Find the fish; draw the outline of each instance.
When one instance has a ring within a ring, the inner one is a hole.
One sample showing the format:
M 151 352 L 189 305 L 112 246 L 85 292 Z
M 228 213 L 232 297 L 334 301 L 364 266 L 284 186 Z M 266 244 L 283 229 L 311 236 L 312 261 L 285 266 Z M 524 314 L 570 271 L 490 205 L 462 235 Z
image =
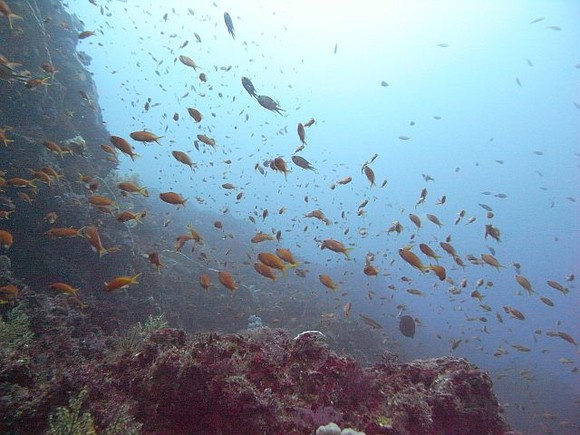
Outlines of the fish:
M 285 110 L 281 108 L 277 102 L 271 98 L 267 96 L 263 95 L 259 95 L 256 97 L 259 104 L 263 107 L 271 111 L 274 111 L 281 115 Z
M 134 162 L 134 157 L 140 157 L 139 155 L 134 152 L 132 146 L 124 139 L 120 137 L 116 136 L 111 136 L 110 139 L 111 143 L 124 154 L 128 155 Z
M 515 275 L 515 278 L 518 284 L 527 291 L 530 296 L 535 292 L 532 288 L 531 284 L 528 279 L 523 276 L 518 274 L 519 275 Z
M 144 187 L 140 187 L 134 183 L 130 182 L 122 182 L 118 184 L 118 187 L 121 191 L 131 193 L 138 193 L 145 197 L 149 196 L 148 190 Z
M 201 286 L 204 290 L 208 291 L 211 285 L 211 280 L 208 274 L 201 274 L 199 278 L 199 281 Z
M 351 182 L 352 181 L 352 177 L 351 176 L 347 176 L 337 181 L 336 184 L 343 185 L 345 185 Z
M 409 264 L 424 273 L 430 268 L 425 265 L 421 261 L 418 256 L 408 249 L 401 248 L 398 252 L 401 258 Z
M 524 314 L 520 311 L 516 309 L 509 306 L 503 306 L 504 311 L 513 318 L 519 320 L 525 320 L 525 318 Z
M 74 288 L 68 284 L 60 282 L 56 282 L 58 283 L 53 283 L 48 286 L 49 290 L 54 290 L 58 291 L 62 293 L 76 295 L 76 293 L 81 289 L 79 288 Z
M 9 6 L 4 0 L 0 0 L 0 13 L 5 16 L 8 20 L 10 29 L 12 30 L 13 29 L 13 25 L 12 20 L 17 19 L 23 19 L 22 17 L 13 13 Z
M 238 287 L 230 273 L 226 271 L 222 271 L 218 272 L 218 278 L 221 284 L 226 288 L 232 292 L 237 291 Z
M 435 273 L 438 278 L 443 282 L 446 278 L 446 271 L 444 267 L 439 265 L 429 265 L 431 266 L 427 266 L 428 270 L 429 270 Z
M 258 253 L 258 260 L 264 264 L 274 269 L 280 270 L 285 277 L 286 269 L 293 266 L 289 264 L 285 264 L 283 260 L 279 257 L 274 254 L 266 252 Z
M 367 178 L 369 182 L 371 187 L 376 186 L 375 181 L 375 174 L 373 170 L 366 164 L 363 167 L 364 173 Z
M 438 227 L 442 227 L 444 225 L 439 221 L 438 217 L 432 214 L 426 214 L 427 219 L 438 226 Z
M 566 294 L 569 292 L 568 288 L 564 287 L 563 285 L 556 281 L 550 280 L 548 280 L 547 283 L 548 286 L 559 291 L 565 295 Z
M 399 320 L 399 330 L 405 337 L 414 338 L 416 329 L 416 325 L 415 321 L 412 316 L 406 315 L 402 315 Z
M 310 118 L 307 122 L 304 123 L 304 127 L 308 128 L 309 127 L 311 126 L 316 122 L 314 118 Z
M 160 256 L 158 252 L 150 252 L 148 255 L 148 259 L 151 264 L 155 266 L 158 274 L 160 274 L 161 268 L 163 265 L 160 260 Z
M 285 161 L 282 157 L 276 157 L 273 161 L 273 165 L 275 169 L 276 170 L 282 172 L 284 175 L 285 179 L 287 179 L 287 173 L 289 172 Z
M 297 166 L 303 169 L 304 169 L 312 171 L 317 172 L 315 167 L 310 164 L 310 162 L 303 157 L 297 156 L 292 156 L 292 162 Z
M 180 55 L 179 58 L 180 62 L 186 66 L 193 68 L 195 70 L 197 70 L 198 66 L 190 57 L 184 55 Z
M 95 35 L 95 31 L 83 31 L 78 34 L 78 39 L 85 39 L 87 38 Z
M 568 334 L 564 332 L 558 331 L 557 333 L 557 337 L 558 336 L 569 343 L 575 345 L 573 346 L 577 346 L 577 343 L 573 337 Z
M 499 267 L 503 267 L 495 257 L 489 254 L 481 254 L 481 259 L 487 264 L 491 266 L 496 268 L 499 272 Z
M 119 213 L 116 217 L 117 220 L 122 223 L 127 222 L 131 220 L 133 220 L 138 223 L 142 223 L 141 218 L 142 218 L 147 215 L 145 210 L 141 211 L 143 212 L 138 213 L 134 213 L 130 211 L 124 211 Z
M 89 243 L 94 251 L 98 253 L 99 258 L 106 254 L 119 251 L 119 247 L 104 248 L 97 227 L 93 225 L 82 227 L 82 233 Z
M 348 258 L 350 258 L 348 252 L 355 248 L 347 248 L 340 242 L 333 239 L 324 239 L 321 245 L 321 249 L 329 249 L 337 253 L 341 253 L 343 254 Z
M 116 277 L 110 281 L 104 283 L 105 286 L 103 290 L 106 292 L 111 292 L 115 290 L 125 289 L 132 285 L 136 285 L 140 283 L 136 280 L 143 274 L 139 273 L 132 276 L 120 276 Z
M 241 80 L 242 85 L 249 95 L 255 98 L 257 98 L 257 96 L 255 88 L 253 84 L 250 79 L 246 77 L 242 77 Z
M 416 215 L 412 213 L 410 213 L 409 216 L 409 218 L 417 228 L 418 229 L 422 228 L 421 227 L 421 219 Z
M 359 314 L 359 316 L 363 321 L 363 322 L 369 326 L 374 329 L 383 329 L 383 326 L 378 322 L 372 318 L 363 314 Z
M 190 167 L 192 171 L 193 170 L 197 167 L 196 163 L 192 162 L 191 158 L 184 152 L 175 150 L 173 151 L 172 152 L 172 156 L 179 162 Z
M 50 238 L 57 238 L 78 237 L 84 237 L 83 228 L 79 229 L 70 227 L 56 227 L 50 229 L 42 234 Z
M 200 111 L 194 108 L 188 108 L 187 110 L 189 115 L 195 120 L 193 121 L 199 122 L 203 119 L 202 115 Z
M 419 248 L 423 254 L 434 259 L 434 260 L 438 262 L 438 258 L 442 258 L 434 252 L 427 244 L 423 243 L 421 243 L 420 245 L 419 243 Z
M 92 195 L 88 197 L 88 202 L 93 205 L 100 207 L 111 207 L 118 208 L 116 203 L 117 202 L 112 199 L 103 196 L 97 195 Z
M 303 124 L 302 123 L 298 123 L 297 129 L 297 133 L 299 137 L 299 139 L 303 145 L 306 145 L 305 138 L 305 128 Z
M 160 199 L 165 202 L 174 205 L 181 206 L 185 206 L 185 204 L 188 199 L 184 199 L 180 194 L 173 192 L 165 192 L 159 194 Z
M 328 219 L 320 209 L 317 209 L 304 215 L 304 217 L 310 218 L 312 217 L 318 219 L 322 221 L 327 225 L 331 224 L 330 220 Z
M 363 273 L 368 276 L 377 276 L 379 272 L 377 268 L 371 264 L 366 264 L 363 270 Z
M 498 242 L 501 242 L 500 237 L 500 230 L 492 225 L 490 224 L 486 224 L 485 227 L 485 240 L 489 236 Z
M 274 240 L 274 237 L 266 233 L 260 232 L 259 232 L 251 238 L 251 243 L 259 243 L 264 241 L 273 240 Z
M 231 17 L 228 12 L 224 12 L 224 19 L 228 32 L 232 37 L 235 41 L 235 31 L 233 23 Z
M 338 287 L 333 281 L 329 275 L 324 274 L 320 274 L 319 277 L 319 281 L 326 287 L 332 290 L 333 291 L 337 291 Z
M 130 136 L 133 140 L 146 143 L 155 142 L 159 144 L 159 139 L 163 138 L 165 136 L 159 136 L 155 134 L 148 131 L 142 130 L 140 131 L 135 131 L 130 133 Z
M 295 260 L 292 253 L 289 249 L 281 248 L 277 248 L 276 251 L 276 255 L 284 261 L 295 267 L 297 267 L 300 263 Z
M 198 140 L 203 143 L 207 145 L 211 146 L 215 148 L 216 143 L 215 139 L 211 138 L 204 134 L 198 134 L 197 137 Z
M 4 230 L 0 229 L 0 248 L 7 250 L 13 245 L 14 239 L 12 233 L 7 230 Z
M 272 268 L 268 266 L 261 262 L 258 262 L 254 263 L 254 269 L 261 275 L 274 281 L 276 281 L 278 277 L 277 276 L 274 272 Z

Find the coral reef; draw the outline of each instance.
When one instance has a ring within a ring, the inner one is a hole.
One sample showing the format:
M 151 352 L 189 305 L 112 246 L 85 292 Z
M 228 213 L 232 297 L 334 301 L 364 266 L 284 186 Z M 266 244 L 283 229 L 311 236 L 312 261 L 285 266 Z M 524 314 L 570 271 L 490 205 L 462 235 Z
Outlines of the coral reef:
M 257 328 L 238 334 L 203 334 L 188 336 L 184 331 L 165 327 L 161 322 L 152 322 L 160 328 L 147 331 L 139 325 L 139 334 L 145 334 L 127 352 L 119 353 L 115 339 L 104 344 L 95 336 L 93 340 L 68 338 L 69 355 L 64 363 L 55 359 L 39 341 L 28 347 L 29 361 L 18 381 L 12 376 L 0 376 L 0 389 L 3 395 L 0 430 L 14 432 L 23 427 L 39 432 L 54 427 L 76 414 L 75 421 L 91 422 L 97 433 L 102 433 L 117 420 L 121 410 L 125 427 L 134 429 L 141 423 L 144 433 L 236 433 L 240 434 L 269 433 L 301 434 L 311 433 L 321 426 L 332 423 L 370 434 L 458 434 L 462 433 L 503 434 L 509 430 L 492 390 L 490 377 L 463 359 L 450 357 L 399 364 L 391 357 L 367 369 L 349 357 L 338 355 L 329 348 L 320 334 L 306 333 L 293 338 L 283 329 Z M 16 355 L 3 360 L 2 375 L 16 365 Z M 94 351 L 82 350 L 81 341 Z M 63 344 L 51 352 L 59 352 Z

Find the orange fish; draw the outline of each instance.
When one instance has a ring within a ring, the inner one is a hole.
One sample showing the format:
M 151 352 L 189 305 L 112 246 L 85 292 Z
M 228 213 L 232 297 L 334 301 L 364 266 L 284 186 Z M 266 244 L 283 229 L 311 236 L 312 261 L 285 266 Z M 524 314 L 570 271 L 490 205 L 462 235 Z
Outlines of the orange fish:
M 266 233 L 260 232 L 259 232 L 251 238 L 251 243 L 258 243 L 269 240 L 274 240 L 274 237 Z
M 536 292 L 532 289 L 531 283 L 522 275 L 515 275 L 515 278 L 519 285 L 525 289 L 528 293 L 531 297 L 531 295 Z
M 22 17 L 13 13 L 8 5 L 4 0 L 0 0 L 0 13 L 4 15 L 4 16 L 8 18 L 10 29 L 13 29 L 12 19 L 22 19 Z
M 377 276 L 378 274 L 378 270 L 373 265 L 369 263 L 370 264 L 366 264 L 363 270 L 364 274 L 368 276 Z
M 118 214 L 116 218 L 119 222 L 123 223 L 132 220 L 136 221 L 138 223 L 142 223 L 141 218 L 142 218 L 146 215 L 146 211 L 145 210 L 139 213 L 134 213 L 130 211 L 124 211 Z
M 196 165 L 185 152 L 179 151 L 172 151 L 172 154 L 175 159 L 181 163 L 185 165 L 187 165 L 193 170 L 195 169 Z
M 166 192 L 164 193 L 160 193 L 160 196 L 159 194 L 160 199 L 167 203 L 174 205 L 181 206 L 185 206 L 185 201 L 186 203 L 187 199 L 184 199 L 180 194 L 172 192 Z
M 272 280 L 277 280 L 277 277 L 273 270 L 273 269 L 261 262 L 257 262 L 255 263 L 254 264 L 254 268 L 257 272 L 263 276 Z
M 197 137 L 198 140 L 203 143 L 207 145 L 211 146 L 215 148 L 216 143 L 215 139 L 211 138 L 206 135 L 202 134 L 198 134 Z
M 338 287 L 333 281 L 329 275 L 321 274 L 320 273 L 319 278 L 320 282 L 326 287 L 332 290 L 333 291 L 337 291 Z
M 105 283 L 104 291 L 109 292 L 116 290 L 124 289 L 129 287 L 131 285 L 135 285 L 140 283 L 136 280 L 143 274 L 139 273 L 133 276 L 121 276 L 117 277 L 110 281 Z
M 148 254 L 148 259 L 151 264 L 155 266 L 156 266 L 157 272 L 159 275 L 160 271 L 160 270 L 163 265 L 160 260 L 160 257 L 158 252 L 152 252 Z
M 202 119 L 202 115 L 199 110 L 192 108 L 188 108 L 187 110 L 189 114 L 196 122 L 200 122 Z
M 499 268 L 502 267 L 497 259 L 493 256 L 489 254 L 481 254 L 481 259 L 487 264 L 494 267 L 499 271 Z
M 79 39 L 85 39 L 96 34 L 95 33 L 94 31 L 83 31 L 79 33 L 78 36 Z
M 352 181 L 352 177 L 348 176 L 336 182 L 336 184 L 344 185 L 350 183 Z
M 15 210 L 8 210 L 10 211 L 1 210 L 0 213 L 0 219 L 9 219 L 10 215 L 10 214 L 15 212 Z
M 282 172 L 284 175 L 285 179 L 287 179 L 287 175 L 288 171 L 286 163 L 283 158 L 279 157 L 278 157 L 273 160 L 273 165 L 275 170 Z
M 118 251 L 120 249 L 116 247 L 108 248 L 104 248 L 101 241 L 99 233 L 97 227 L 93 226 L 88 226 L 83 228 L 83 234 L 91 245 L 93 250 L 99 254 L 99 258 L 106 254 Z
M 146 188 L 137 186 L 137 185 L 131 182 L 122 182 L 118 184 L 119 189 L 124 192 L 133 193 L 138 193 L 145 197 L 146 197 L 150 196 Z
M 4 146 L 8 146 L 8 144 L 14 142 L 14 140 L 9 140 L 6 135 L 6 131 L 8 130 L 0 128 L 0 142 L 2 142 Z
M 234 281 L 233 278 L 229 272 L 225 271 L 220 271 L 218 274 L 218 278 L 221 284 L 225 287 L 232 292 L 234 292 L 238 287 Z
M 15 301 L 18 296 L 19 292 L 19 288 L 12 284 L 8 284 L 0 287 L 0 305 L 6 303 L 10 303 L 14 304 Z
M 428 266 L 423 265 L 423 264 L 417 255 L 416 255 L 408 249 L 399 249 L 399 255 L 409 264 L 424 273 L 427 269 L 428 271 Z
M 281 271 L 284 276 L 287 268 L 291 266 L 284 263 L 282 259 L 275 255 L 271 253 L 259 253 L 258 256 L 259 261 L 266 265 L 272 268 L 277 269 Z
M 409 214 L 409 219 L 414 223 L 418 230 L 419 229 L 421 228 L 421 219 L 416 215 L 412 213 Z
M 163 138 L 163 136 L 158 136 L 150 132 L 142 130 L 143 131 L 137 131 L 130 133 L 130 137 L 134 140 L 140 142 L 150 143 L 151 142 L 155 142 L 159 144 L 159 139 Z
M 446 242 L 440 242 L 440 244 L 441 248 L 451 256 L 454 257 L 458 257 L 458 255 L 456 251 L 452 245 Z
M 201 287 L 205 290 L 206 290 L 207 292 L 211 285 L 211 281 L 209 275 L 205 274 L 201 274 L 203 275 L 200 275 L 199 279 Z
M 446 271 L 444 267 L 439 265 L 431 265 L 426 267 L 428 268 L 426 269 L 430 270 L 435 273 L 438 278 L 443 282 L 446 278 Z
M 67 153 L 56 143 L 52 141 L 47 141 L 43 142 L 43 144 L 48 150 L 63 157 L 63 155 Z
M 13 237 L 11 233 L 9 231 L 5 230 L 0 230 L 0 248 L 6 249 L 6 250 L 10 248 L 12 246 L 13 242 Z
M 419 246 L 420 249 L 422 253 L 429 257 L 433 258 L 434 260 L 438 262 L 438 260 L 440 257 L 427 245 L 423 243 L 422 242 Z
M 132 146 L 124 139 L 120 137 L 116 136 L 111 136 L 110 139 L 111 143 L 118 149 L 123 153 L 127 155 L 134 161 L 134 158 L 139 156 L 138 154 L 134 153 Z
M 78 237 L 84 237 L 83 228 L 79 229 L 70 227 L 66 227 L 62 228 L 60 227 L 52 228 L 44 233 L 45 236 L 52 238 Z
M 63 293 L 75 295 L 80 288 L 74 288 L 68 284 L 60 282 L 56 282 L 58 283 L 53 283 L 48 286 L 49 290 L 55 290 L 60 292 Z
M 93 205 L 100 207 L 111 207 L 118 208 L 116 202 L 113 200 L 109 198 L 97 195 L 92 195 L 88 198 L 88 202 Z
M 276 255 L 284 261 L 295 267 L 297 267 L 300 263 L 297 262 L 294 258 L 292 252 L 288 249 L 281 248 L 277 248 L 276 251 Z
M 324 239 L 321 245 L 321 249 L 325 249 L 326 248 L 331 250 L 337 253 L 342 253 L 348 258 L 350 258 L 348 253 L 347 252 L 355 248 L 346 248 L 341 242 L 331 239 Z

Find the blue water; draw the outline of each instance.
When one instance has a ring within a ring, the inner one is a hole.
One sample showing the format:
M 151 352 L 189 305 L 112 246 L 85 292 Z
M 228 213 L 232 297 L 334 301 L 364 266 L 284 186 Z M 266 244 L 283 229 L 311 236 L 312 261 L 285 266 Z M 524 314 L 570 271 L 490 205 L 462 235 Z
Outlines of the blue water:
M 150 189 L 178 192 L 202 209 L 242 219 L 256 217 L 256 231 L 282 230 L 284 247 L 290 248 L 298 260 L 307 263 L 313 292 L 326 293 L 316 276 L 327 272 L 341 287 L 337 293 L 327 293 L 328 311 L 342 316 L 342 306 L 351 301 L 353 318 L 365 313 L 383 324 L 386 345 L 395 346 L 407 360 L 449 354 L 453 340 L 463 340 L 452 353 L 466 357 L 492 374 L 496 391 L 513 427 L 526 433 L 575 433 L 580 424 L 578 412 L 577 348 L 558 337 L 546 336 L 545 331 L 564 331 L 579 340 L 575 281 L 565 281 L 571 274 L 578 275 L 580 234 L 578 224 L 580 75 L 580 3 L 571 1 L 454 2 L 396 1 L 350 3 L 293 1 L 166 2 L 98 2 L 103 12 L 88 2 L 70 2 L 70 8 L 96 35 L 80 42 L 78 48 L 94 58 L 89 68 L 97 84 L 104 119 L 111 134 L 127 137 L 131 131 L 145 129 L 162 136 L 161 145 L 133 143 L 141 157 L 134 162 L 121 155 L 119 173 L 135 175 Z M 413 269 L 398 256 L 398 249 L 423 242 L 435 249 L 456 287 L 464 277 L 469 285 L 458 296 L 449 295 L 451 284 Z M 316 173 L 302 170 L 289 162 L 293 152 L 300 144 L 295 126 L 312 118 L 317 122 L 306 130 L 306 146 L 300 154 L 318 168 Z M 250 77 L 258 93 L 273 97 L 285 111 L 282 116 L 261 107 L 241 86 L 241 76 Z M 421 322 L 414 340 L 402 337 L 397 330 L 398 304 Z M 290 167 L 287 179 L 269 170 L 262 176 L 253 166 L 282 155 Z M 353 248 L 350 258 L 319 248 L 318 240 L 334 238 Z M 493 249 L 502 269 L 470 264 L 464 256 L 489 253 Z M 461 269 L 438 246 L 448 236 L 467 266 Z M 479 278 L 494 285 L 479 288 L 492 311 L 487 314 L 470 294 Z M 370 186 L 360 167 L 375 154 L 376 187 Z M 515 261 L 537 293 L 530 296 L 515 282 Z M 197 164 L 195 172 L 174 160 L 171 150 L 186 151 Z M 378 278 L 363 275 L 365 254 L 374 252 Z M 193 141 L 200 132 L 216 139 L 217 147 L 194 148 Z M 484 237 L 484 225 L 490 222 L 501 231 L 501 244 Z M 334 224 L 327 226 L 303 215 L 320 208 Z M 222 16 L 228 10 L 237 32 L 235 41 L 228 33 Z M 502 306 L 518 308 L 527 318 L 523 321 L 509 318 Z M 566 296 L 546 285 L 547 280 L 556 280 L 571 290 Z M 197 72 L 179 62 L 178 55 L 190 56 L 200 68 Z M 188 106 L 198 109 L 205 118 L 197 125 L 187 113 Z M 245 239 L 231 242 L 244 245 L 252 257 L 261 250 Z M 395 220 L 405 227 L 400 235 L 386 233 Z M 444 225 L 440 229 L 425 218 L 427 212 L 436 215 Z M 416 213 L 423 222 L 418 232 L 407 214 Z M 189 212 L 161 204 L 170 216 Z M 495 216 L 489 222 L 480 202 L 492 208 Z M 424 187 L 429 191 L 424 203 L 414 207 Z M 330 186 L 348 175 L 354 178 L 350 184 Z M 423 297 L 406 293 L 407 288 L 421 289 Z M 362 216 L 357 214 L 359 203 L 369 200 Z M 458 225 L 452 223 L 462 209 L 466 215 Z M 546 296 L 556 305 L 550 308 L 538 299 Z M 527 346 L 531 352 L 518 352 L 512 344 Z M 236 185 L 235 191 L 222 189 L 224 182 Z M 493 356 L 500 346 L 508 355 Z M 208 76 L 204 84 L 197 77 L 202 72 Z M 287 286 L 301 279 L 290 275 Z M 435 204 L 445 194 L 445 204 Z

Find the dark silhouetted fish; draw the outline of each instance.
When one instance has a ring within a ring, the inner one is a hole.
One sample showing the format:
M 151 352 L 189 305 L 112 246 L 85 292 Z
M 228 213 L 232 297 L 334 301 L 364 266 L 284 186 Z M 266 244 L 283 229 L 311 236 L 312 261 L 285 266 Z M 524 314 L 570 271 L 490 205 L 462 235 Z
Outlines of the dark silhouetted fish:
M 400 317 L 400 319 L 399 328 L 402 334 L 407 337 L 414 338 L 416 327 L 413 317 L 406 315 Z
M 250 79 L 246 77 L 242 77 L 241 81 L 244 88 L 252 97 L 257 98 L 257 95 L 254 87 Z
M 263 107 L 271 111 L 274 111 L 282 115 L 281 111 L 285 111 L 278 104 L 278 103 L 268 96 L 260 95 L 256 97 L 259 104 Z
M 233 37 L 231 38 L 235 39 L 235 31 L 232 20 L 228 12 L 225 12 L 224 15 L 224 20 L 227 27 L 229 34 Z

